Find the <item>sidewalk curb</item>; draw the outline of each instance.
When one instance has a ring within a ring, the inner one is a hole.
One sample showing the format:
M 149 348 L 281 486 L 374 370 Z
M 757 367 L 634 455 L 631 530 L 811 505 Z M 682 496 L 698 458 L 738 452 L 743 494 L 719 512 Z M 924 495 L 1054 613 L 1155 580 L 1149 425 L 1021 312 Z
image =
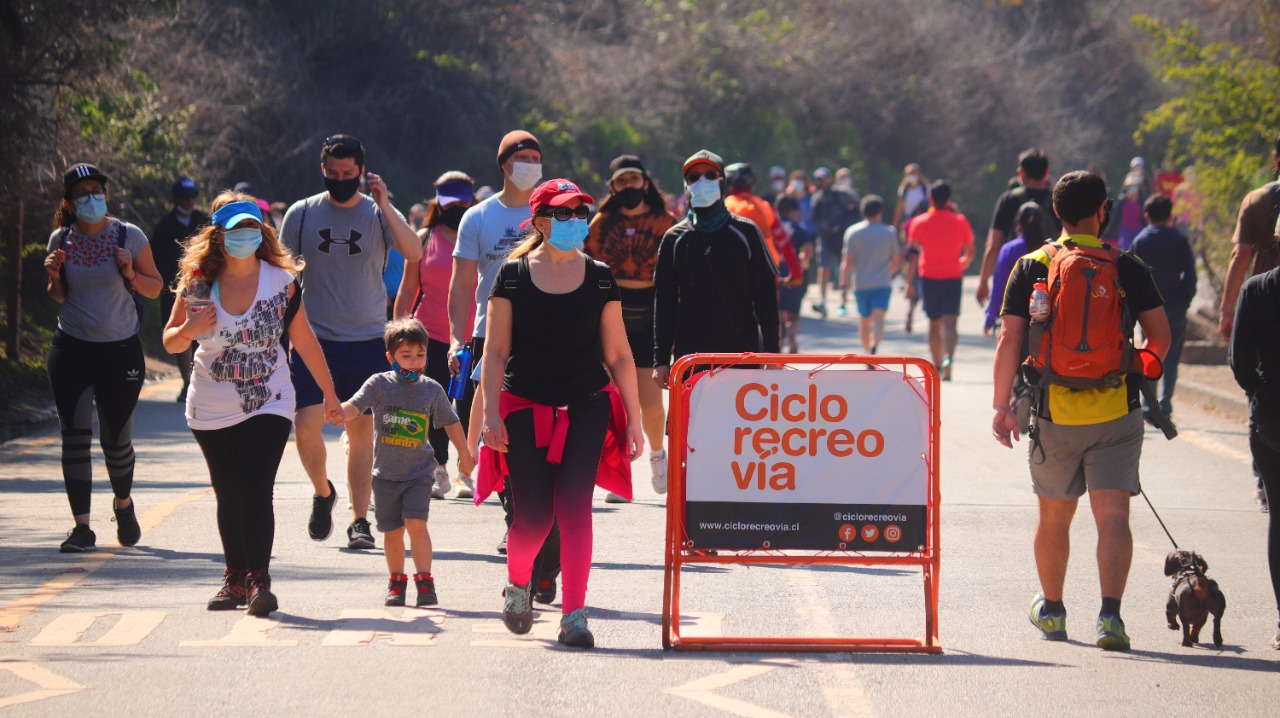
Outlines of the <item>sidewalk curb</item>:
M 1188 401 L 1204 411 L 1243 422 L 1247 422 L 1249 418 L 1249 408 L 1247 400 L 1243 394 L 1230 394 L 1197 382 L 1179 378 L 1176 388 L 1175 401 Z

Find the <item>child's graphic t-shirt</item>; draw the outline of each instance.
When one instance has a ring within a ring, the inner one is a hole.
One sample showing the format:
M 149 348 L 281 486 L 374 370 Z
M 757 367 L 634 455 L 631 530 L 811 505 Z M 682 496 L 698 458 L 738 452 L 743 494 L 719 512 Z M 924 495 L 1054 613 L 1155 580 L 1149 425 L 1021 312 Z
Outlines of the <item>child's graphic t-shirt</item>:
M 430 429 L 443 427 L 460 421 L 443 388 L 436 382 L 424 376 L 414 383 L 403 382 L 394 372 L 389 371 L 371 376 L 351 399 L 351 403 L 363 411 L 372 409 L 374 422 L 374 453 L 373 476 L 384 480 L 403 481 L 418 479 L 430 479 L 437 465 L 427 434 Z

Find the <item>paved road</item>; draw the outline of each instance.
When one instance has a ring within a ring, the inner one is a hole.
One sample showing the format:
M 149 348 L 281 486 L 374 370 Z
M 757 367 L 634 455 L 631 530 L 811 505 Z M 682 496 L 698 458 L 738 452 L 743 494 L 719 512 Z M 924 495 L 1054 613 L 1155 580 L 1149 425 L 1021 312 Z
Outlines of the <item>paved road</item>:
M 1078 514 L 1067 594 L 1070 643 L 1040 642 L 1024 615 L 1036 586 L 1030 548 L 1034 511 L 1023 453 L 996 446 L 988 431 L 991 340 L 982 338 L 970 295 L 960 322 L 964 335 L 953 382 L 943 387 L 941 637 L 945 652 L 936 656 L 663 653 L 660 642 L 664 502 L 650 490 L 647 466 L 637 465 L 638 500 L 632 505 L 595 504 L 596 553 L 588 604 L 599 648 L 588 654 L 561 649 L 551 639 L 559 612 L 545 614 L 529 639 L 509 636 L 500 623 L 503 559 L 493 552 L 501 531 L 501 509 L 457 500 L 434 501 L 431 522 L 441 609 L 382 609 L 385 570 L 380 552 L 349 552 L 337 537 L 315 544 L 304 533 L 311 489 L 290 446 L 275 494 L 278 523 L 273 572 L 282 610 L 266 621 L 203 609 L 220 581 L 220 552 L 204 464 L 181 418 L 172 381 L 150 387 L 138 413 L 138 500 L 146 533 L 138 548 L 115 548 L 104 486 L 94 496 L 100 552 L 87 558 L 59 555 L 55 548 L 70 525 L 59 473 L 56 434 L 47 433 L 0 445 L 0 712 L 16 715 L 67 715 L 276 714 L 424 712 L 429 715 L 607 715 L 788 716 L 1106 714 L 1169 715 L 1270 715 L 1280 681 L 1280 655 L 1268 648 L 1276 615 L 1264 568 L 1265 517 L 1254 508 L 1244 426 L 1179 406 L 1180 439 L 1168 443 L 1150 430 L 1142 467 L 1145 488 L 1177 539 L 1203 553 L 1228 597 L 1224 648 L 1182 648 L 1162 616 L 1169 581 L 1160 572 L 1168 541 L 1143 502 L 1132 506 L 1136 551 L 1124 612 L 1135 650 L 1127 655 L 1102 653 L 1090 642 L 1097 603 L 1093 530 L 1086 503 Z M 908 570 L 855 568 L 806 569 L 718 567 L 692 571 L 685 580 L 685 612 L 699 626 L 735 634 L 919 635 L 923 629 L 920 576 Z M 802 349 L 845 352 L 856 345 L 854 323 L 834 316 L 806 322 Z M 903 302 L 895 298 L 885 353 L 925 354 L 922 335 L 902 333 Z M 336 477 L 342 463 L 334 434 L 330 464 Z

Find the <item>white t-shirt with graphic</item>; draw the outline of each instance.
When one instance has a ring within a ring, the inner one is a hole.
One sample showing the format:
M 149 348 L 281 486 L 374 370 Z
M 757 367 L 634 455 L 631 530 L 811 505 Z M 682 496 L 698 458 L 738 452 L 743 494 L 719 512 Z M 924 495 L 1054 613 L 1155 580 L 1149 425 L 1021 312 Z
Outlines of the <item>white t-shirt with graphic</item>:
M 462 217 L 452 257 L 477 261 L 478 277 L 475 292 L 476 310 L 474 330 L 474 337 L 485 337 L 487 305 L 494 279 L 507 256 L 518 243 L 524 230 L 520 225 L 532 216 L 529 206 L 508 207 L 499 201 L 499 197 L 495 195 L 469 208 Z
M 199 338 L 186 406 L 186 418 L 190 429 L 213 430 L 235 425 L 257 414 L 271 414 L 293 419 L 295 411 L 295 396 L 285 352 L 280 343 L 284 316 L 288 302 L 288 288 L 295 278 L 291 273 L 261 261 L 257 293 L 250 308 L 243 315 L 232 315 L 224 309 L 217 295 L 212 304 L 217 313 L 217 322 L 210 335 Z

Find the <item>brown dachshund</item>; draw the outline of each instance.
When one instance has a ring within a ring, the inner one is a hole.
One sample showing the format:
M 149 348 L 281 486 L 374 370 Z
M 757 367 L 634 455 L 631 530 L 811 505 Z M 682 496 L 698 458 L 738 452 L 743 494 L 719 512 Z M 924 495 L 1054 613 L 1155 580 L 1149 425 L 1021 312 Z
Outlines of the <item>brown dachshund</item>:
M 1220 626 L 1220 622 L 1226 607 L 1225 597 L 1215 581 L 1206 577 L 1207 563 L 1198 553 L 1184 550 L 1176 550 L 1167 555 L 1165 565 L 1165 576 L 1175 577 L 1171 588 L 1166 610 L 1169 628 L 1174 631 L 1179 629 L 1178 619 L 1181 619 L 1182 646 L 1189 647 L 1199 642 L 1200 631 L 1206 623 L 1209 615 L 1213 616 L 1213 638 L 1215 647 L 1220 648 L 1223 642 Z

